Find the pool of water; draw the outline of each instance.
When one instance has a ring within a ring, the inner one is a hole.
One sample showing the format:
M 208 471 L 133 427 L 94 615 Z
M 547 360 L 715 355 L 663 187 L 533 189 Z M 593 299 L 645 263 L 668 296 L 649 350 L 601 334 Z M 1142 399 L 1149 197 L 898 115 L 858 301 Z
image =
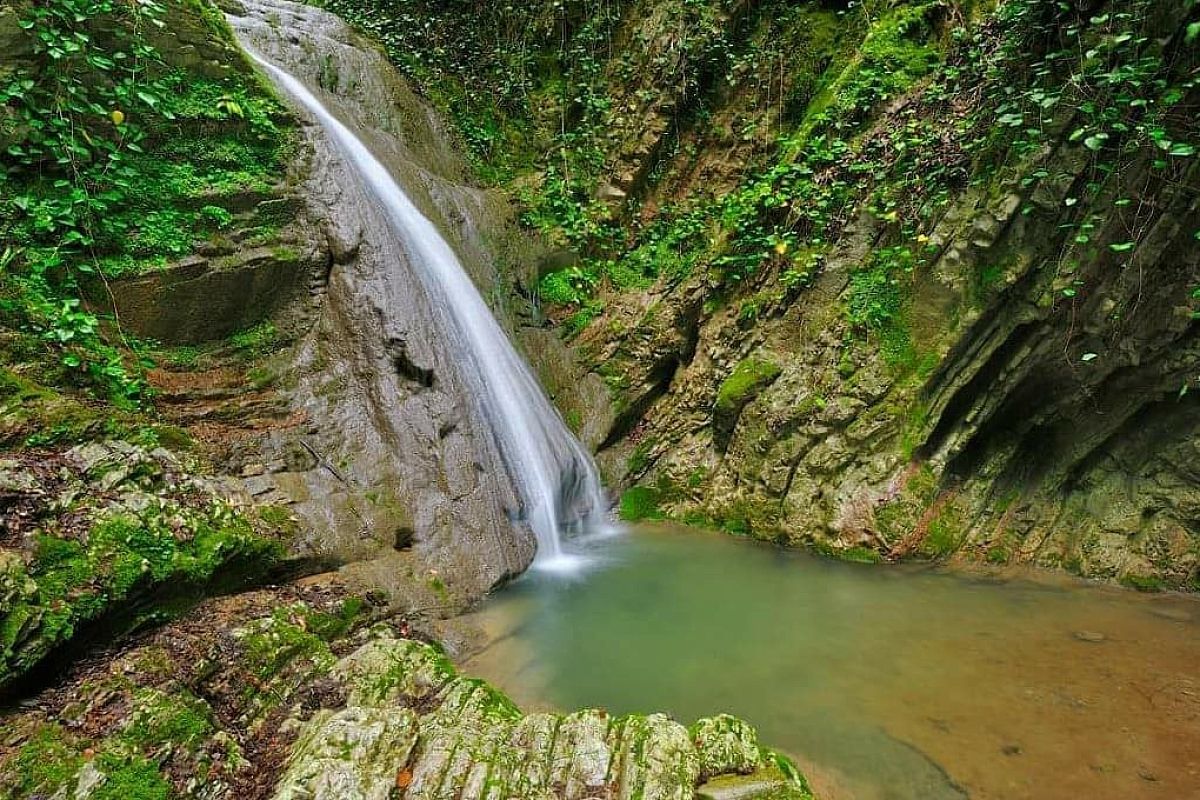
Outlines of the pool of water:
M 825 800 L 928 800 L 955 799 L 1115 800 L 1200 798 L 1200 602 L 1183 595 L 1148 596 L 1053 576 L 967 575 L 926 567 L 845 564 L 715 534 L 648 525 L 591 544 L 591 569 L 575 575 L 535 571 L 498 593 L 472 619 L 489 634 L 490 644 L 465 667 L 503 688 L 528 710 L 600 706 L 617 713 L 665 709 L 683 721 L 725 710 L 754 722 L 764 740 L 794 755 Z

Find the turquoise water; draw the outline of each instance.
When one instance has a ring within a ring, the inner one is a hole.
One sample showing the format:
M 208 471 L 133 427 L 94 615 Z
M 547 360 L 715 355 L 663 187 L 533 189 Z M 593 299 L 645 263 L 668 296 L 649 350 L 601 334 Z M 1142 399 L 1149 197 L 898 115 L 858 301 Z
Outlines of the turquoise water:
M 943 798 L 1200 798 L 1200 641 L 1200 606 L 1191 597 L 1143 595 L 1056 578 L 1051 582 L 996 576 L 969 576 L 917 566 L 892 567 L 846 564 L 718 535 L 648 526 L 591 545 L 595 568 L 576 577 L 534 572 L 497 594 L 473 619 L 490 634 L 491 644 L 465 667 L 504 688 L 527 708 L 604 707 L 616 713 L 664 709 L 685 720 L 726 709 L 755 723 L 764 739 L 796 756 L 827 799 L 936 800 Z

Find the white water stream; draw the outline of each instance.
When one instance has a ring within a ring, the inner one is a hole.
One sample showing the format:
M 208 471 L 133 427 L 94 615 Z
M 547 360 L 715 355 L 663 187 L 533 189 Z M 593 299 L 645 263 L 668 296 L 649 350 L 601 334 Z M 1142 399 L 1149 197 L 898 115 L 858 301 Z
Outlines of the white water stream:
M 523 514 L 537 537 L 538 553 L 533 566 L 545 569 L 570 569 L 580 558 L 569 553 L 565 540 L 583 526 L 602 526 L 607 506 L 595 464 L 559 415 L 489 309 L 452 248 L 432 222 L 420 212 L 384 166 L 348 127 L 339 121 L 303 83 L 251 49 L 250 54 L 284 92 L 306 109 L 321 124 L 339 153 L 351 165 L 405 247 L 439 322 L 446 346 L 456 352 L 463 377 L 493 433 L 524 506 Z

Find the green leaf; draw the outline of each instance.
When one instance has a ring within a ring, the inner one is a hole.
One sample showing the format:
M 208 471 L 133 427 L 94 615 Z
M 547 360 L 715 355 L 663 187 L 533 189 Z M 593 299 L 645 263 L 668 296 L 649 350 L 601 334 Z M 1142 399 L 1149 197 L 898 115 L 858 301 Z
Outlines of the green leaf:
M 1109 245 L 1111 250 L 1118 253 L 1131 251 L 1135 248 L 1136 244 L 1135 242 L 1123 242 L 1121 243 L 1114 243 Z
M 1184 38 L 1186 43 L 1193 43 L 1200 35 L 1200 22 L 1189 23 L 1186 29 L 1185 36 Z
M 1099 356 L 1093 352 L 1089 352 L 1085 353 L 1081 356 L 1081 361 L 1086 363 L 1094 360 Z
M 1195 146 L 1185 143 L 1174 143 L 1168 152 L 1168 155 L 1179 157 L 1189 157 L 1195 155 L 1197 151 Z

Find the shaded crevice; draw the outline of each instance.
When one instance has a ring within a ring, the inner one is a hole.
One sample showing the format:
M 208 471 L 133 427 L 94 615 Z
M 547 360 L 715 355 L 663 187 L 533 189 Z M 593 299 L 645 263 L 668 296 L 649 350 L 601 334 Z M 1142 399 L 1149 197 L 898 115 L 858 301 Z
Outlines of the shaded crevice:
M 1117 459 L 1122 465 L 1122 471 L 1133 475 L 1166 448 L 1200 426 L 1200 396 L 1188 395 L 1177 399 L 1161 400 L 1143 405 L 1076 461 L 1066 475 L 1062 488 L 1065 493 L 1079 490 L 1093 472 L 1107 459 Z
M 435 381 L 435 373 L 433 369 L 420 366 L 413 361 L 409 355 L 405 343 L 400 340 L 394 339 L 388 342 L 388 349 L 392 365 L 397 375 L 409 382 L 423 388 L 433 388 Z
M 992 390 L 998 379 L 1009 366 L 1012 359 L 1029 341 L 1041 327 L 1033 323 L 1022 323 L 1010 332 L 1003 343 L 991 354 L 985 363 L 948 401 L 940 414 L 936 425 L 916 454 L 923 459 L 928 458 L 944 445 L 956 429 L 966 424 L 967 417 L 982 397 Z M 954 462 L 973 463 L 965 451 L 954 458 Z M 971 440 L 979 438 L 978 432 Z
M 602 441 L 597 450 L 603 451 L 613 446 L 627 435 L 659 398 L 667 393 L 682 362 L 677 354 L 672 355 L 658 362 L 648 375 L 650 387 L 625 409 L 619 413 L 614 421 L 606 438 Z
M 246 593 L 260 588 L 295 582 L 303 578 L 332 571 L 343 565 L 340 560 L 323 557 L 304 557 L 283 561 L 264 571 L 258 557 L 238 556 L 225 563 L 206 582 L 179 577 L 152 588 L 136 591 L 117 607 L 94 619 L 80 623 L 74 635 L 51 649 L 28 671 L 0 688 L 0 714 L 9 709 L 19 698 L 34 697 L 58 683 L 71 669 L 93 653 L 103 653 L 114 644 L 125 647 L 129 637 L 148 631 L 209 599 Z
M 692 363 L 698 348 L 700 335 L 700 306 L 697 304 L 681 310 L 679 321 L 682 327 L 676 329 L 683 337 L 676 350 L 660 357 L 648 373 L 642 385 L 649 384 L 648 388 L 615 417 L 607 435 L 597 448 L 598 452 L 608 449 L 622 439 L 641 421 L 652 406 L 669 391 L 679 371 Z

